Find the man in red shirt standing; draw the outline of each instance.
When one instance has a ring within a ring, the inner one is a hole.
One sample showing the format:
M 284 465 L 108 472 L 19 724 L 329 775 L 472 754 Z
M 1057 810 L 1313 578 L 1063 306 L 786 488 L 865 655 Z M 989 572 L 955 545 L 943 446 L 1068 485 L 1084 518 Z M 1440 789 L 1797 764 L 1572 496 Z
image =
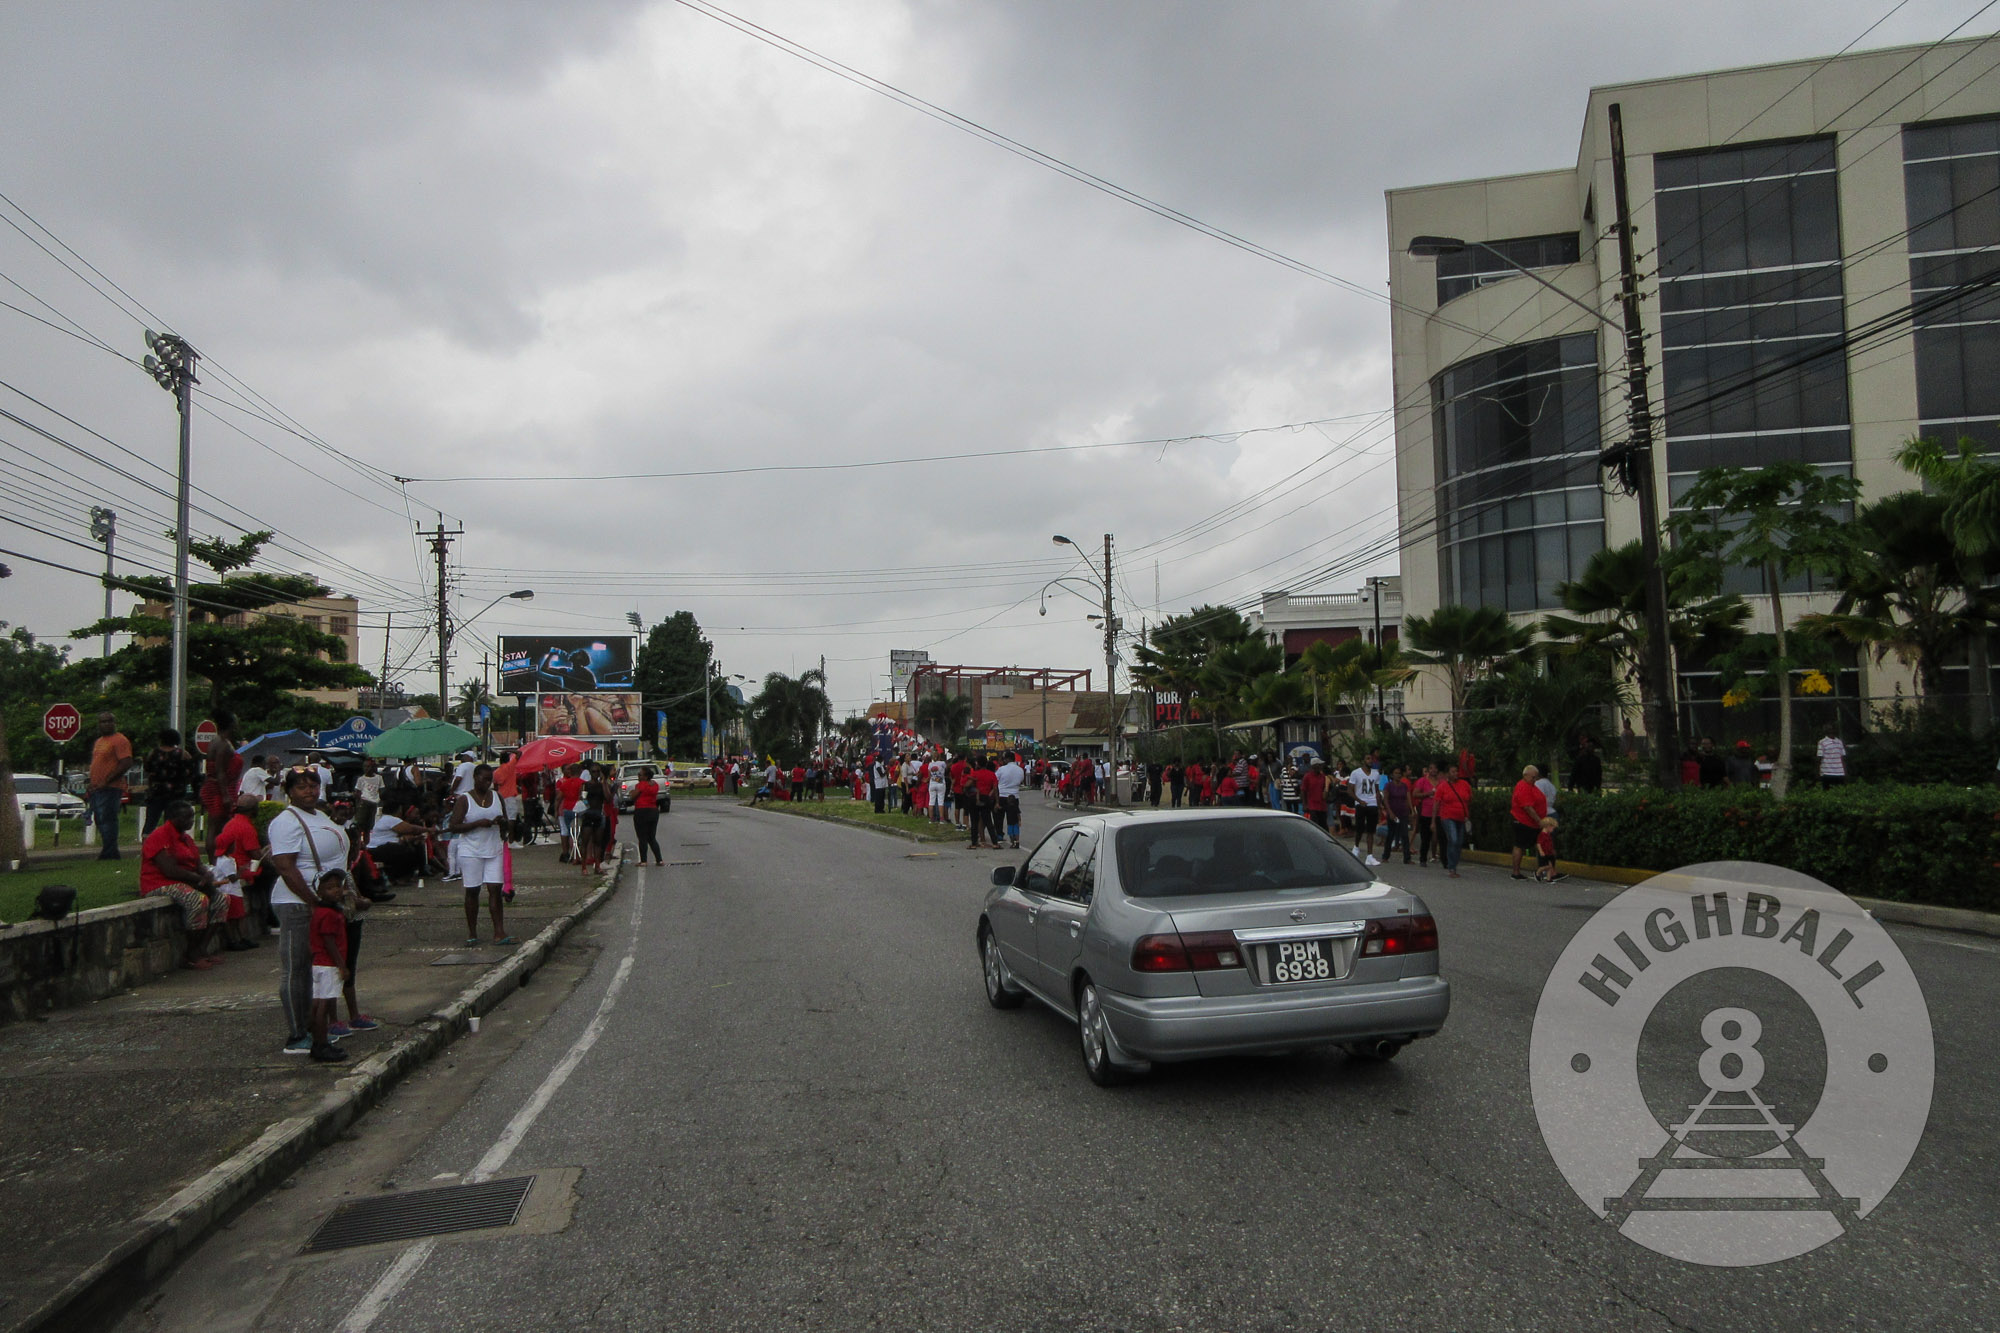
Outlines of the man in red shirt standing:
M 562 843 L 561 862 L 570 862 L 575 854 L 574 833 L 575 813 L 584 785 L 577 766 L 572 764 L 562 768 L 563 776 L 554 784 L 558 800 L 559 827 Z
M 1328 823 L 1328 809 L 1325 761 L 1315 756 L 1301 782 L 1301 790 L 1304 811 L 1308 819 L 1322 829 L 1326 830 Z
M 1548 814 L 1547 799 L 1535 784 L 1540 775 L 1537 766 L 1527 765 L 1513 790 L 1510 807 L 1514 835 L 1510 877 L 1517 880 L 1525 879 L 1521 867 L 1524 853 L 1536 849 L 1542 821 Z
M 970 813 L 970 847 L 976 849 L 982 846 L 982 837 L 989 837 L 992 846 L 996 848 L 1000 846 L 998 830 L 989 830 L 996 805 L 998 782 L 990 760 L 982 758 L 975 763 L 971 771 L 968 784 L 973 796 L 973 807 Z

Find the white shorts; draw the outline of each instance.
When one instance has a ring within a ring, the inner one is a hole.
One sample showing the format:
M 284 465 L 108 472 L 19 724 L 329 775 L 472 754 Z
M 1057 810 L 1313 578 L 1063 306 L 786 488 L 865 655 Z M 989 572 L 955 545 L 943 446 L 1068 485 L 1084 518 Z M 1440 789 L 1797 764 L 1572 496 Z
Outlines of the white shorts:
M 504 884 L 504 871 L 502 855 L 483 856 L 467 851 L 461 851 L 458 859 L 462 885 L 469 891 L 485 886 L 500 887 Z
M 312 968 L 312 999 L 317 1000 L 338 1000 L 342 994 L 341 969 L 336 967 L 315 965 Z
M 502 807 L 504 817 L 511 820 L 520 818 L 521 809 L 521 798 L 517 797 L 502 797 Z

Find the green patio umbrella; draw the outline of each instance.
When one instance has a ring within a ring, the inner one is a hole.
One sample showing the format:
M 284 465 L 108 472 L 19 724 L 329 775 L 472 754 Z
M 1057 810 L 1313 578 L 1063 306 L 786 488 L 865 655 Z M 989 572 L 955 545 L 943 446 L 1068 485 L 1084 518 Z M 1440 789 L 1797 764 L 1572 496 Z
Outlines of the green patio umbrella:
M 453 753 L 477 746 L 477 737 L 470 731 L 439 719 L 431 718 L 416 718 L 405 722 L 383 733 L 369 742 L 365 750 L 366 755 L 379 758 L 415 758 Z

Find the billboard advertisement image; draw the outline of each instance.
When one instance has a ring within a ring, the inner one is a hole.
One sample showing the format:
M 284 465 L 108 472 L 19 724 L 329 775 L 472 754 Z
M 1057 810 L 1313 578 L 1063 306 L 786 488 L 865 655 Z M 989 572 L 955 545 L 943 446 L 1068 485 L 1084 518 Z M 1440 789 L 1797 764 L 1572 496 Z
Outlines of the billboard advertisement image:
M 593 693 L 541 693 L 537 695 L 537 729 L 540 736 L 572 736 L 586 738 L 637 740 L 642 736 L 642 695 L 638 692 L 600 692 Z
M 529 695 L 550 691 L 581 693 L 630 690 L 634 683 L 635 639 L 629 635 L 594 636 L 502 635 L 499 640 L 501 694 Z

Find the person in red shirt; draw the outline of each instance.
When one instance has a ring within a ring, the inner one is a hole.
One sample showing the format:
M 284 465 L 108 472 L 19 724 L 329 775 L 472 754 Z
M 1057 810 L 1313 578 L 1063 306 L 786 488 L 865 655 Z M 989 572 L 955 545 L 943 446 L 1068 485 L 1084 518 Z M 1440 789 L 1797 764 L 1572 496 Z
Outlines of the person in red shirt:
M 330 1041 L 328 1029 L 335 1017 L 344 986 L 350 977 L 347 965 L 348 924 L 341 907 L 349 882 L 345 870 L 335 869 L 323 873 L 316 888 L 318 900 L 311 913 L 308 934 L 312 978 L 311 1059 L 325 1063 L 341 1063 L 347 1057 Z
M 1559 823 L 1552 817 L 1545 817 L 1540 824 L 1537 840 L 1537 870 L 1535 879 L 1552 883 L 1568 878 L 1567 874 L 1558 873 L 1555 840 L 1555 832 Z
M 1217 800 L 1219 804 L 1234 804 L 1237 796 L 1237 784 L 1233 769 L 1221 768 L 1222 776 L 1217 788 Z
M 991 845 L 998 849 L 1000 842 L 997 829 L 989 830 L 996 806 L 998 781 L 989 760 L 982 758 L 971 768 L 968 785 L 971 793 L 972 807 L 970 811 L 970 848 L 981 848 L 983 836 L 990 838 Z
M 214 836 L 213 856 L 230 858 L 246 891 L 256 878 L 255 867 L 260 857 L 262 842 L 254 817 L 259 803 L 254 796 L 239 796 L 234 813 Z M 253 922 L 244 896 L 226 895 L 226 930 L 238 937 L 226 942 L 225 947 L 233 952 L 257 947 L 257 938 L 261 931 L 261 912 Z
M 1308 819 L 1323 830 L 1328 827 L 1328 809 L 1325 761 L 1320 758 L 1314 758 L 1301 782 L 1301 791 L 1304 813 Z
M 795 763 L 792 767 L 789 774 L 790 784 L 789 800 L 793 802 L 804 802 L 807 771 L 803 763 Z
M 563 862 L 573 861 L 575 854 L 574 827 L 576 810 L 582 794 L 584 783 L 577 766 L 572 764 L 563 768 L 563 776 L 554 783 L 558 801 L 558 815 L 562 849 L 559 860 Z
M 640 779 L 632 788 L 633 808 L 632 813 L 634 833 L 638 843 L 638 864 L 644 866 L 649 847 L 656 864 L 663 867 L 664 861 L 657 838 L 657 830 L 660 813 L 660 784 L 655 781 L 655 770 L 649 766 L 640 770 Z
M 1547 799 L 1535 784 L 1541 773 L 1535 765 L 1527 765 L 1513 791 L 1510 804 L 1510 814 L 1515 828 L 1511 866 L 1511 878 L 1518 880 L 1526 878 L 1521 869 L 1524 853 L 1536 847 L 1542 820 L 1548 816 Z
M 1440 862 L 1449 877 L 1458 878 L 1459 857 L 1469 828 L 1472 784 L 1461 776 L 1461 770 L 1455 762 L 1447 765 L 1445 775 L 1435 789 L 1436 810 L 1441 836 Z
M 964 828 L 973 803 L 973 794 L 970 784 L 971 766 L 961 754 L 948 768 L 948 788 L 952 795 L 953 820 L 956 827 Z
M 190 970 L 210 970 L 216 963 L 206 957 L 209 941 L 227 913 L 220 891 L 212 887 L 210 878 L 202 866 L 200 851 L 189 835 L 194 823 L 194 807 L 185 800 L 175 800 L 165 808 L 164 818 L 142 842 L 139 890 L 142 896 L 160 894 L 172 899 L 179 907 L 187 940 L 182 966 Z

